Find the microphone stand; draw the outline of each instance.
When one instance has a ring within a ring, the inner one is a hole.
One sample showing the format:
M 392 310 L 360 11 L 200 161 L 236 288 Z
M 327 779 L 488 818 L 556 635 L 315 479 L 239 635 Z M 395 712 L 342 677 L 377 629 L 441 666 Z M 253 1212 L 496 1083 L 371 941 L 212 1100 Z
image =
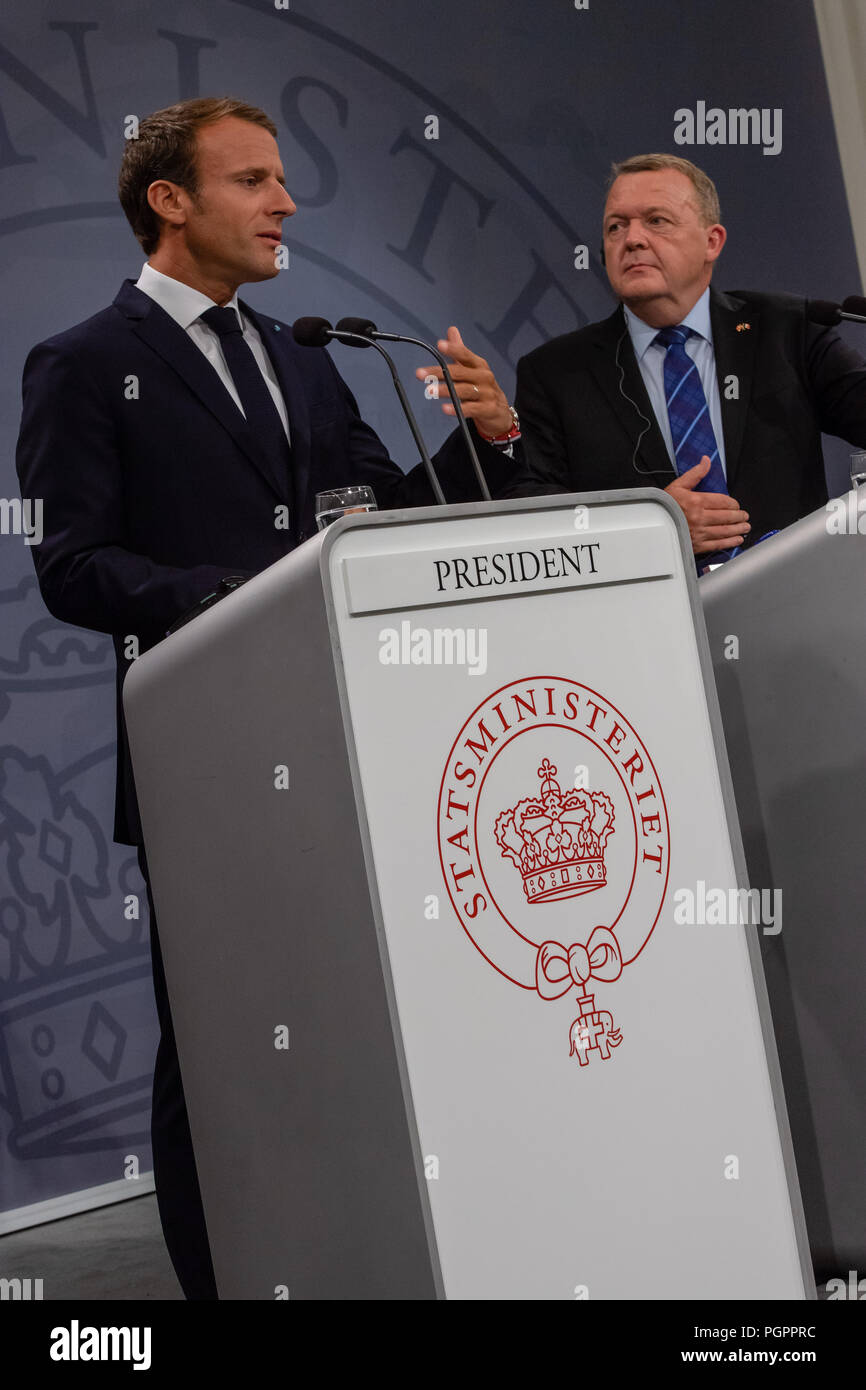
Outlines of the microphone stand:
M 430 482 L 437 504 L 446 505 L 446 500 L 437 475 L 402 383 L 392 358 L 377 342 L 363 334 L 337 329 L 327 329 L 328 336 L 355 346 L 372 346 L 379 352 L 388 365 L 396 392 L 401 403 Z

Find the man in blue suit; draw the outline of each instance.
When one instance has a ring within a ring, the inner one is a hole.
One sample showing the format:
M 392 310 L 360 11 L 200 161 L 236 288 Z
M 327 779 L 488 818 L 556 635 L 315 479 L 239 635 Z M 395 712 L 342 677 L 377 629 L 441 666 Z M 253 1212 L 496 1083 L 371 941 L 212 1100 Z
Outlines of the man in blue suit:
M 111 308 L 33 348 L 26 361 L 17 466 L 23 496 L 44 499 L 45 535 L 32 552 L 44 601 L 56 618 L 113 635 L 118 667 L 118 755 L 114 839 L 139 846 L 139 863 L 149 882 L 120 699 L 123 678 L 130 661 L 162 639 L 170 625 L 228 579 L 249 577 L 275 562 L 315 532 L 314 494 L 344 484 L 370 484 L 381 508 L 431 503 L 434 499 L 421 463 L 405 476 L 368 425 L 326 351 L 296 346 L 288 326 L 237 301 L 238 286 L 275 277 L 283 220 L 297 210 L 286 190 L 273 122 L 259 109 L 228 99 L 196 99 L 147 116 L 125 153 L 118 186 L 123 209 L 148 258 L 137 283 L 125 281 Z M 151 899 L 149 893 L 154 983 L 161 1033 L 154 1075 L 152 1137 L 157 1195 L 166 1242 L 185 1294 L 190 1299 L 213 1299 L 216 1293 Z M 486 361 L 467 349 L 453 327 L 445 343 L 492 493 L 510 491 L 517 471 L 515 418 Z M 478 500 L 463 442 L 455 430 L 434 459 L 448 501 Z

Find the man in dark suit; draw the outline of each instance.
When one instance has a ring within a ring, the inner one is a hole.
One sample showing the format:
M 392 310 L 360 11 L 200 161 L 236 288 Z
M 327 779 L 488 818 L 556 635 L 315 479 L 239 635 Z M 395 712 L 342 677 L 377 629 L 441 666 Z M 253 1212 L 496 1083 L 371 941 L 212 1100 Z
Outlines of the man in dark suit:
M 34 348 L 27 359 L 17 465 L 23 496 L 44 499 L 45 535 L 32 552 L 45 605 L 59 619 L 112 634 L 117 657 L 118 759 L 115 840 L 139 846 L 139 863 L 150 888 L 120 699 L 122 680 L 131 661 L 163 638 L 169 626 L 227 581 L 247 578 L 275 562 L 315 532 L 314 494 L 346 484 L 370 484 L 380 508 L 431 503 L 434 499 L 422 464 L 405 476 L 367 425 L 327 351 L 296 346 L 289 326 L 238 301 L 238 286 L 275 277 L 282 222 L 297 210 L 285 188 L 273 122 L 256 108 L 231 100 L 203 99 L 181 103 L 144 119 L 124 155 L 120 179 L 120 202 L 148 258 L 137 284 L 127 280 L 109 309 Z M 168 1249 L 187 1298 L 216 1298 L 216 1293 L 152 904 L 150 899 L 154 983 L 161 1033 L 154 1075 L 152 1137 L 157 1198 Z M 504 489 L 515 471 L 513 414 L 485 361 L 470 351 L 453 327 L 445 344 L 492 492 Z M 455 431 L 434 459 L 448 501 L 479 500 L 463 441 Z
M 621 302 L 610 318 L 557 338 L 526 355 L 518 364 L 516 402 L 531 474 L 537 490 L 553 487 L 576 491 L 656 486 L 672 494 L 686 515 L 695 553 L 707 564 L 794 522 L 827 501 L 820 437 L 822 430 L 866 447 L 866 362 L 831 330 L 808 322 L 805 300 L 782 294 L 720 293 L 709 287 L 714 265 L 726 241 L 712 180 L 688 161 L 669 155 L 647 155 L 614 166 L 602 226 L 609 283 Z

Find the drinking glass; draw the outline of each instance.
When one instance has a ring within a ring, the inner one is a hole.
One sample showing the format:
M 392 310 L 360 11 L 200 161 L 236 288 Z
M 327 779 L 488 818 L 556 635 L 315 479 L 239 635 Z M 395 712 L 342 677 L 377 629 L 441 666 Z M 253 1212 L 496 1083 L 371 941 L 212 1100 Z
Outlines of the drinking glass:
M 353 485 L 319 492 L 315 499 L 316 526 L 321 531 L 346 514 L 374 511 L 378 509 L 372 488 L 366 485 Z

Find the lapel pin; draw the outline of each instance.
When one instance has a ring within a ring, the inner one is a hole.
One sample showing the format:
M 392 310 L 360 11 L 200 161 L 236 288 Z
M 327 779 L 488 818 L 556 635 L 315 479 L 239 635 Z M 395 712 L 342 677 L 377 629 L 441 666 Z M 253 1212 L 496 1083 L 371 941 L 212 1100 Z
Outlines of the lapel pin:
M 273 325 L 274 331 L 279 332 L 280 330 L 280 326 L 279 324 L 275 324 Z
M 736 330 L 738 333 L 745 332 L 750 330 L 750 324 L 747 322 L 740 322 L 736 324 Z

